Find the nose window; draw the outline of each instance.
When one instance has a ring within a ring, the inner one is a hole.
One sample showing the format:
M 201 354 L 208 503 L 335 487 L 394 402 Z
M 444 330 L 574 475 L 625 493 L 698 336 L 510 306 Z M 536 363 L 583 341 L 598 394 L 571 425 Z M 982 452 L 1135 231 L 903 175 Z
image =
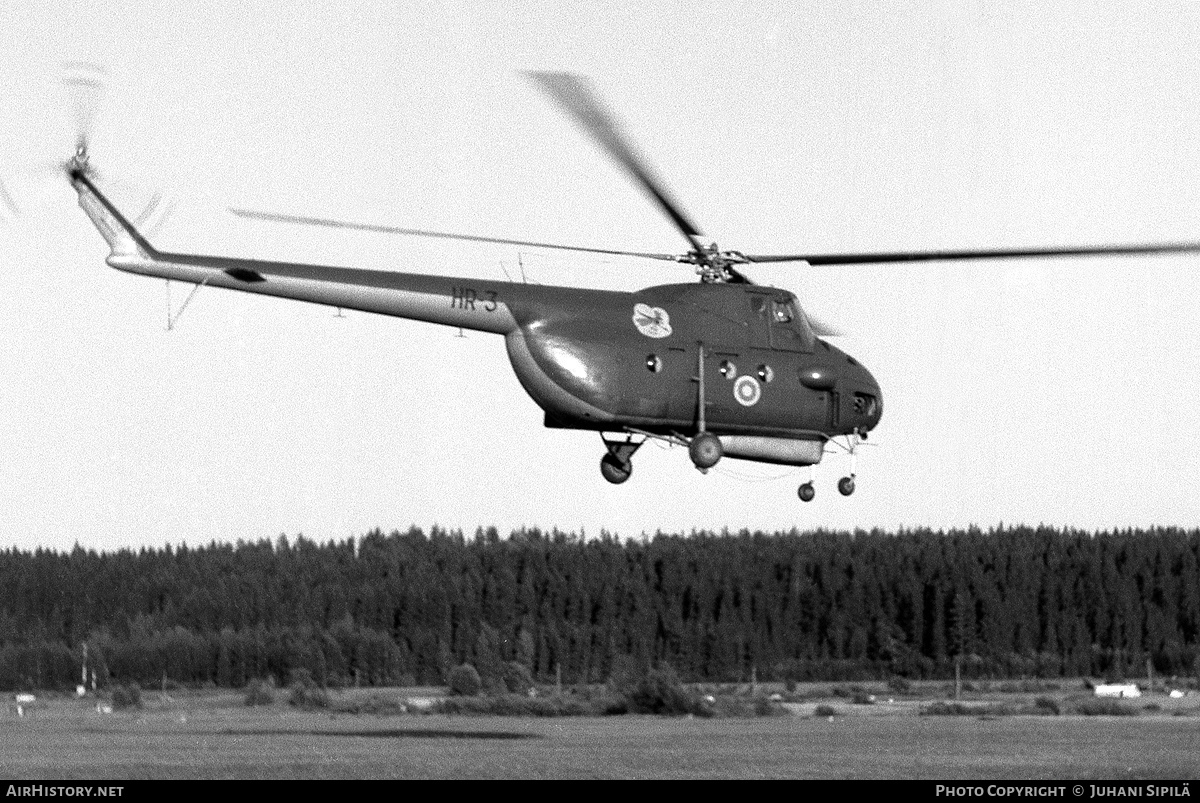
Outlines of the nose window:
M 860 393 L 855 393 L 853 400 L 853 409 L 856 414 L 864 416 L 870 416 L 874 415 L 877 409 L 877 401 L 876 397 L 870 394 Z

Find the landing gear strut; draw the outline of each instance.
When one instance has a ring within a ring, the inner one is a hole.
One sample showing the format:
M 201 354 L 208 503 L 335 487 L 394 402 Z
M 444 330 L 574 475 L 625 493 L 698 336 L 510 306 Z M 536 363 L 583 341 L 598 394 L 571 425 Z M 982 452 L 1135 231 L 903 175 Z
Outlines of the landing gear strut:
M 689 455 L 696 468 L 705 473 L 719 461 L 723 455 L 723 447 L 718 437 L 707 430 L 706 423 L 706 399 L 704 363 L 706 352 L 704 344 L 699 342 L 697 354 L 697 375 L 692 379 L 698 383 L 697 406 L 697 422 L 698 434 L 692 438 L 688 445 Z
M 631 436 L 623 440 L 614 440 L 606 438 L 602 435 L 602 439 L 607 451 L 601 460 L 600 465 L 601 475 L 611 484 L 621 484 L 628 480 L 632 473 L 632 457 L 645 441 L 634 441 Z
M 856 429 L 848 438 L 849 445 L 850 465 L 850 475 L 842 478 L 838 481 L 838 490 L 844 496 L 849 496 L 855 491 L 856 465 L 856 451 L 859 443 L 866 438 Z

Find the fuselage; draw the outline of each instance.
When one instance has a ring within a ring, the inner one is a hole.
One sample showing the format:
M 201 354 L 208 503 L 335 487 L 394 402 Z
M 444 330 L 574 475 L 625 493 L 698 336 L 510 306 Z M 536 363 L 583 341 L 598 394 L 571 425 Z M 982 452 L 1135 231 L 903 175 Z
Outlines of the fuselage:
M 717 434 L 817 439 L 874 428 L 882 412 L 882 396 L 876 380 L 856 360 L 813 334 L 792 293 L 771 288 L 737 284 L 681 284 L 651 287 L 628 293 L 555 288 L 557 298 L 531 298 L 526 308 L 515 310 L 520 327 L 506 336 L 510 359 L 523 386 L 546 412 L 548 426 L 608 430 L 631 427 L 657 433 L 696 433 L 700 417 L 702 375 L 705 428 Z
M 836 435 L 867 432 L 878 423 L 883 405 L 879 386 L 869 372 L 851 357 L 815 335 L 794 296 L 786 291 L 749 284 L 701 283 L 662 285 L 631 292 L 611 291 L 163 252 L 154 249 L 84 175 L 73 175 L 80 202 L 110 246 L 109 265 L 132 273 L 364 311 L 503 335 L 512 366 L 523 387 L 545 412 L 547 426 L 607 431 L 629 430 L 689 437 L 703 430 L 722 435 L 821 442 Z

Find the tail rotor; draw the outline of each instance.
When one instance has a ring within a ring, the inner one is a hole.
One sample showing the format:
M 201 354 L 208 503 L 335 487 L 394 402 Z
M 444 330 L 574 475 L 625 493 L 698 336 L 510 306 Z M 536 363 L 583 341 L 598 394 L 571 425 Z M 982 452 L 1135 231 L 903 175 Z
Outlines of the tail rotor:
M 74 132 L 74 153 L 64 166 L 69 177 L 81 172 L 90 176 L 94 174 L 89 162 L 89 148 L 99 105 L 105 91 L 107 74 L 103 67 L 87 62 L 67 62 L 63 68 L 63 85 L 67 92 L 71 106 Z
M 67 161 L 55 161 L 28 166 L 0 178 L 0 221 L 10 221 L 22 217 L 28 209 L 29 194 L 39 195 L 49 174 L 61 176 L 65 173 L 68 179 L 77 174 L 83 174 L 93 178 L 99 177 L 89 161 L 91 141 L 97 115 L 106 87 L 107 72 L 101 67 L 87 62 L 68 62 L 63 65 L 61 83 L 66 93 L 73 139 L 73 150 Z

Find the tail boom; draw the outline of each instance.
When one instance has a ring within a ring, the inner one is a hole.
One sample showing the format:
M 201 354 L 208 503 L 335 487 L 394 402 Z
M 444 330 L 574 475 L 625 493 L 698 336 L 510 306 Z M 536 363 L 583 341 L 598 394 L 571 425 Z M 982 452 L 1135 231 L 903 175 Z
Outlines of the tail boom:
M 82 207 L 110 248 L 107 265 L 133 274 L 259 294 L 506 335 L 519 327 L 510 304 L 529 290 L 528 286 L 461 278 L 163 252 L 154 248 L 127 218 L 109 200 L 82 170 L 70 174 Z

